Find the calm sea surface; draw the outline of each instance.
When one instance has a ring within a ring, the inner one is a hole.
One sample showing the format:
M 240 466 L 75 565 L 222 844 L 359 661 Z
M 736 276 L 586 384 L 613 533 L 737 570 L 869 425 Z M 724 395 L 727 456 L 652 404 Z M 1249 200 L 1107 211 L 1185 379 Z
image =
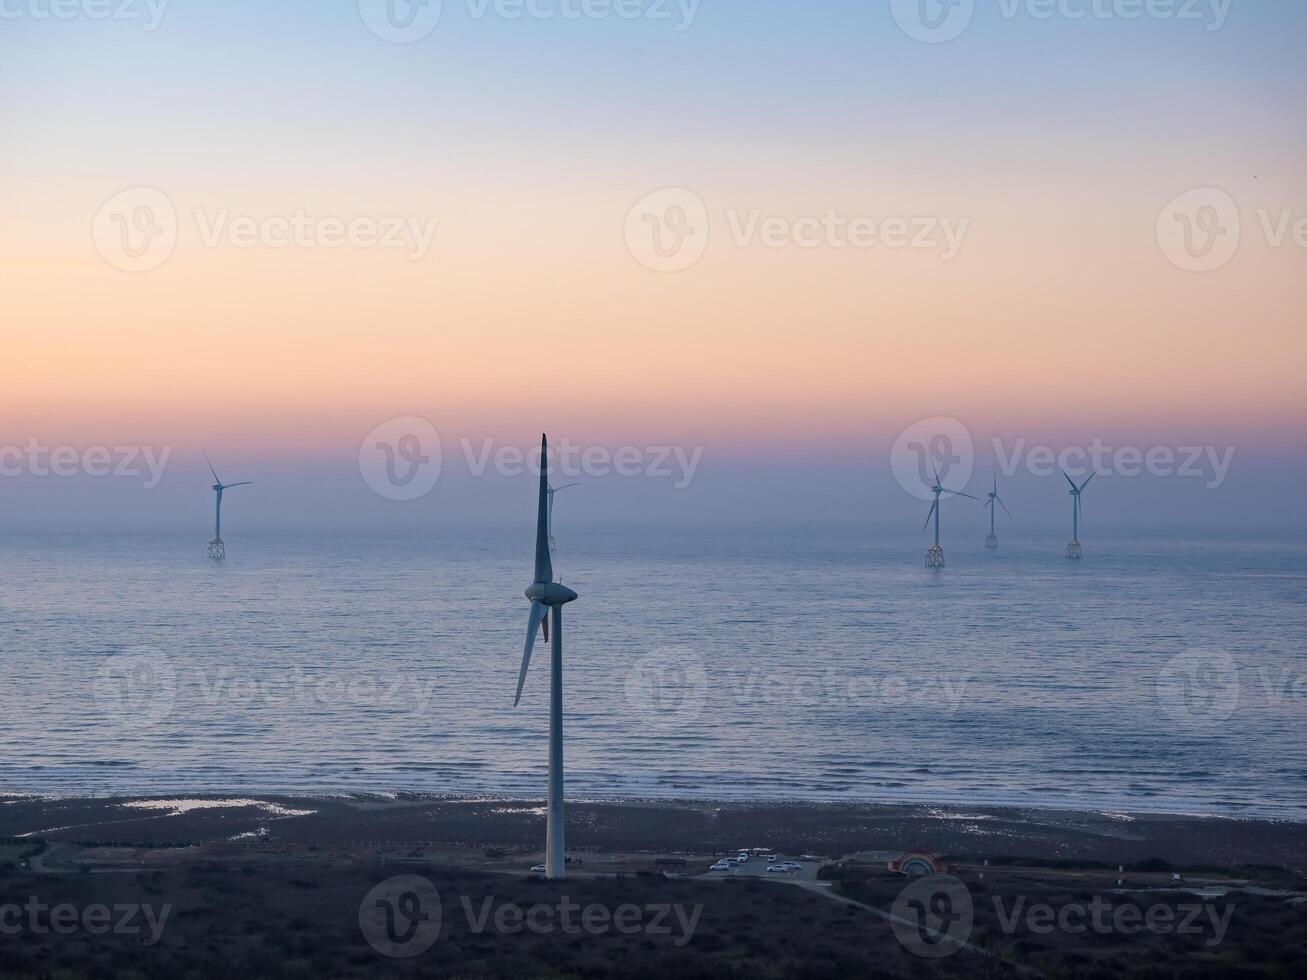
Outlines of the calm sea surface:
M 884 538 L 852 527 L 844 532 L 610 532 L 567 535 L 555 567 L 582 598 L 566 609 L 567 788 L 575 798 L 786 799 L 998 803 L 1307 817 L 1307 551 L 1271 545 L 1115 539 L 1088 541 L 1083 563 L 1066 562 L 1056 539 L 1005 538 L 997 556 L 954 543 L 943 573 L 922 568 L 922 538 Z M 545 786 L 548 687 L 547 650 L 539 644 L 521 707 L 511 706 L 527 614 L 531 540 L 503 530 L 463 530 L 384 540 L 231 533 L 225 564 L 204 560 L 205 535 L 87 538 L 19 532 L 0 541 L 0 793 L 70 794 L 220 792 L 397 792 L 542 798 Z

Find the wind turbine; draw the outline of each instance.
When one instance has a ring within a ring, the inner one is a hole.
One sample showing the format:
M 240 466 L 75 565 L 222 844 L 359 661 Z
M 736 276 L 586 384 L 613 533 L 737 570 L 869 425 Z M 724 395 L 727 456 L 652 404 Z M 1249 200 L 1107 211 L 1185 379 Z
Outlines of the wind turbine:
M 556 551 L 556 542 L 552 533 L 552 518 L 555 499 L 555 495 L 564 490 L 578 486 L 578 483 L 572 483 L 556 488 L 549 486 L 548 491 L 548 540 L 551 553 Z M 548 638 L 547 629 L 546 627 L 546 639 Z
M 1001 506 L 1011 519 L 1011 513 L 1001 499 L 997 491 L 997 485 L 995 476 L 992 490 L 987 493 L 987 500 L 982 509 L 989 509 L 991 520 L 990 532 L 985 541 L 985 547 L 990 550 L 996 550 L 998 546 L 995 523 L 996 505 Z
M 929 526 L 933 516 L 934 522 L 934 544 L 927 553 L 926 566 L 930 568 L 945 568 L 944 554 L 939 542 L 940 538 L 940 506 L 941 496 L 945 494 L 962 496 L 977 500 L 974 496 L 961 491 L 951 491 L 943 487 L 936 467 L 935 472 L 935 484 L 931 489 L 934 495 L 934 501 L 922 530 Z
M 221 509 L 224 490 L 240 486 L 253 485 L 250 481 L 228 484 L 223 484 L 217 474 L 205 453 L 205 459 L 216 482 L 212 488 L 216 493 L 215 538 L 208 544 L 207 557 L 216 560 L 225 560 L 225 546 L 221 538 Z
M 553 498 L 547 475 L 547 437 L 542 436 L 535 558 L 534 581 L 524 594 L 531 602 L 526 639 L 514 707 L 520 702 L 537 631 L 544 627 L 546 640 L 551 643 L 551 666 L 546 863 L 546 878 L 561 881 L 565 876 L 563 755 L 562 734 L 562 606 L 579 598 L 576 592 L 554 581 L 549 542 L 550 511 Z M 552 611 L 552 638 L 547 618 Z
M 1092 473 L 1079 487 L 1064 470 L 1064 476 L 1071 487 L 1070 494 L 1073 498 L 1073 538 L 1066 548 L 1066 558 L 1078 560 L 1082 557 L 1082 551 L 1081 544 L 1078 539 L 1079 526 L 1082 518 L 1082 504 L 1081 495 L 1097 473 Z

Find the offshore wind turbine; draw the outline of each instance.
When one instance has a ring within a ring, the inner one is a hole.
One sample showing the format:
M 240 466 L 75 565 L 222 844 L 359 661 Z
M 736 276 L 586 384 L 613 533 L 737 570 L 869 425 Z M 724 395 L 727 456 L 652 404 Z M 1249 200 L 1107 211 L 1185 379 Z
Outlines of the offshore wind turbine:
M 935 472 L 935 483 L 931 488 L 934 495 L 934 501 L 931 509 L 923 526 L 923 530 L 930 525 L 932 517 L 934 521 L 934 543 L 928 552 L 926 560 L 926 568 L 941 568 L 945 567 L 944 553 L 940 545 L 940 503 L 942 495 L 946 494 L 967 497 L 974 500 L 979 499 L 965 492 L 948 490 L 942 486 L 938 471 L 936 467 Z
M 555 495 L 561 491 L 575 487 L 579 485 L 578 483 L 572 483 L 556 488 L 549 486 L 548 491 L 549 502 L 548 505 L 548 539 L 551 552 L 556 552 L 556 542 L 552 532 L 552 518 L 555 499 Z M 547 629 L 546 627 L 546 639 L 548 638 Z
M 1082 549 L 1078 537 L 1079 528 L 1082 518 L 1082 493 L 1097 473 L 1092 473 L 1079 487 L 1064 470 L 1064 476 L 1071 487 L 1070 494 L 1073 498 L 1073 538 L 1066 548 L 1066 558 L 1077 560 L 1082 557 Z
M 221 510 L 224 491 L 239 486 L 252 485 L 252 482 L 248 481 L 230 484 L 223 484 L 213 467 L 205 453 L 205 459 L 216 482 L 212 488 L 216 494 L 215 531 L 215 538 L 208 544 L 207 557 L 216 560 L 225 560 L 225 545 L 221 538 Z
M 990 509 L 990 532 L 985 541 L 985 547 L 990 550 L 996 550 L 998 546 L 998 541 L 996 533 L 995 518 L 997 506 L 1001 506 L 1011 519 L 1012 515 L 997 492 L 997 485 L 995 476 L 992 490 L 987 493 L 987 499 L 982 509 Z
M 564 801 L 562 726 L 562 606 L 577 599 L 577 593 L 554 581 L 549 541 L 550 514 L 553 497 L 547 475 L 547 437 L 542 436 L 535 553 L 534 581 L 524 593 L 531 602 L 526 639 L 514 707 L 520 702 L 537 631 L 543 627 L 545 638 L 551 645 L 549 750 L 547 814 L 546 877 L 552 881 L 565 878 Z M 552 614 L 552 637 L 548 618 Z

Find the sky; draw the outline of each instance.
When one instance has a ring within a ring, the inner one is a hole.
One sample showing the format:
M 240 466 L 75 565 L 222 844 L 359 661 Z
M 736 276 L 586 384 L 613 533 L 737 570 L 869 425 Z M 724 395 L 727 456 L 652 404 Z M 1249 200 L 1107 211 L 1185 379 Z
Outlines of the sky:
M 208 511 L 206 450 L 230 479 L 252 479 L 250 520 L 396 522 L 495 520 L 531 481 L 509 460 L 478 467 L 484 449 L 528 452 L 542 429 L 593 458 L 576 469 L 599 520 L 916 519 L 921 487 L 900 472 L 912 428 L 935 417 L 959 422 L 972 448 L 950 443 L 931 457 L 976 492 L 997 471 L 1023 488 L 1032 517 L 1056 521 L 1066 502 L 1055 471 L 1010 460 L 1020 447 L 1107 447 L 1233 458 L 1227 468 L 1160 463 L 1136 478 L 1112 456 L 1102 468 L 1104 516 L 1123 526 L 1307 527 L 1307 506 L 1288 478 L 1305 477 L 1307 220 L 1307 7 L 1256 0 L 1008 0 L 824 2 L 610 0 L 454 1 L 414 8 L 399 0 L 227 0 L 54 0 L 0 0 L 0 357 L 0 526 L 87 521 L 198 523 Z M 403 450 L 393 419 L 425 418 L 440 435 L 441 477 L 423 497 L 373 485 L 380 438 Z M 168 454 L 162 477 L 96 476 L 93 447 Z M 28 446 L 76 452 L 71 475 L 46 475 Z M 662 450 L 700 464 L 655 476 Z M 626 448 L 631 476 L 613 473 L 612 454 Z

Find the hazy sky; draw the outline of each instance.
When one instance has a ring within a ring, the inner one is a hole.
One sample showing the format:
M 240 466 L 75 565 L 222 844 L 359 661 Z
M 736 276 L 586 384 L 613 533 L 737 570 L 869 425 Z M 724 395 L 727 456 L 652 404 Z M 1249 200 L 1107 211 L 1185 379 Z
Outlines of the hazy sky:
M 891 444 L 920 418 L 961 419 L 977 444 L 973 491 L 994 467 L 993 438 L 1016 445 L 1238 448 L 1226 478 L 1112 477 L 1107 513 L 1134 523 L 1307 521 L 1307 508 L 1273 471 L 1303 473 L 1307 294 L 1307 5 L 1256 0 L 978 0 L 950 12 L 932 0 L 793 3 L 736 0 L 444 1 L 441 11 L 360 0 L 126 2 L 127 19 L 94 16 L 123 2 L 70 1 L 66 20 L 49 16 L 51 0 L 0 0 L 0 329 L 0 447 L 146 446 L 174 452 L 162 485 L 148 494 L 133 479 L 0 475 L 0 525 L 108 513 L 185 520 L 196 487 L 205 513 L 203 447 L 258 487 L 246 506 L 264 519 L 345 512 L 487 516 L 516 502 L 513 470 L 474 480 L 466 446 L 529 447 L 543 428 L 579 447 L 635 447 L 648 468 L 662 445 L 703 454 L 693 482 L 589 473 L 608 517 L 800 514 L 862 518 L 870 503 L 910 515 L 918 505 L 891 477 Z M 397 416 L 425 416 L 441 433 L 444 471 L 426 504 L 396 503 L 368 491 L 355 459 L 369 431 Z M 1031 499 L 1065 502 L 1021 465 Z

